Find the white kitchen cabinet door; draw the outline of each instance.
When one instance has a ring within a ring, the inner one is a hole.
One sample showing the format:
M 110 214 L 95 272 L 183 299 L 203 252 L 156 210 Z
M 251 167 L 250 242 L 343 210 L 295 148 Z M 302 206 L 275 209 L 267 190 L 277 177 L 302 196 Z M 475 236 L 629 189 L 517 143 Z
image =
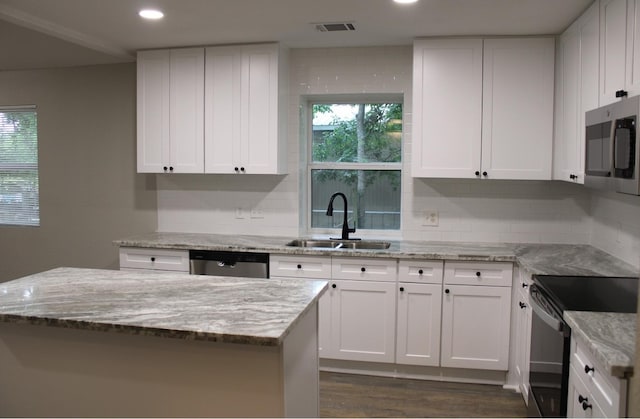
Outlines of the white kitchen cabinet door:
M 574 181 L 577 171 L 579 123 L 579 88 L 580 80 L 579 76 L 580 60 L 580 36 L 577 21 L 559 37 L 557 54 L 558 98 L 556 102 L 556 117 L 557 131 L 554 147 L 554 179 L 569 181 Z
M 418 40 L 414 42 L 413 83 L 413 96 L 412 173 L 414 177 L 475 178 L 475 172 L 480 170 L 482 107 L 482 39 L 444 39 L 442 40 Z
M 626 77 L 625 73 L 627 30 L 627 0 L 600 0 L 600 105 L 603 106 L 614 102 L 618 100 L 615 95 L 615 92 L 625 88 Z
M 553 128 L 554 82 L 554 38 L 522 38 L 520 39 L 488 39 L 484 41 L 482 143 L 482 176 L 491 179 L 551 180 Z
M 276 44 L 261 44 L 224 47 L 210 47 L 206 49 L 206 85 L 205 102 L 206 114 L 205 127 L 206 173 L 271 174 L 285 173 L 286 155 L 286 117 L 288 110 L 286 106 L 286 53 Z
M 211 47 L 206 49 L 205 120 L 205 173 L 236 173 L 235 169 L 241 167 L 240 154 L 240 133 L 241 97 L 240 93 L 242 57 L 240 49 L 235 46 Z
M 137 53 L 137 171 L 143 173 L 162 173 L 165 165 L 169 165 L 170 150 L 169 146 L 170 108 L 170 52 L 166 50 L 157 50 L 155 51 L 142 51 Z
M 568 384 L 567 415 L 568 418 L 602 418 L 607 417 L 593 397 L 589 390 L 579 377 L 579 374 L 572 365 L 570 368 Z
M 190 48 L 171 50 L 170 81 L 170 133 L 171 161 L 174 173 L 203 173 L 204 167 L 204 48 Z
M 331 350 L 329 351 L 331 358 L 349 360 L 393 363 L 395 359 L 396 283 L 360 281 L 332 281 L 330 287 L 337 286 L 333 290 L 331 305 Z
M 626 33 L 627 37 L 626 48 L 626 67 L 625 71 L 626 81 L 625 85 L 629 93 L 629 97 L 640 93 L 640 1 L 636 0 L 627 0 L 627 29 Z
M 596 1 L 582 16 L 563 33 L 559 39 L 558 50 L 557 75 L 556 118 L 556 130 L 554 148 L 554 179 L 584 184 L 585 112 L 597 108 L 599 104 L 599 48 L 600 36 L 599 5 Z
M 138 120 L 137 159 L 139 173 L 202 173 L 204 169 L 203 145 L 204 137 L 204 48 L 199 48 L 177 49 L 139 52 L 137 60 L 138 78 L 137 82 Z
M 510 331 L 511 287 L 505 287 L 450 285 L 444 284 L 442 308 L 441 366 L 446 367 L 495 370 L 506 371 L 508 367 L 509 341 Z
M 399 282 L 398 305 L 397 334 L 396 363 L 401 364 L 432 366 L 440 366 L 440 335 L 441 315 L 442 285 L 430 284 L 407 283 Z
M 515 302 L 514 300 L 516 316 L 516 327 L 515 331 L 516 335 L 516 360 L 515 364 L 516 374 L 519 379 L 519 387 L 524 399 L 527 400 L 529 389 L 529 361 L 532 319 L 532 313 L 529 301 L 528 291 L 525 289 L 520 289 L 515 294 L 517 297 Z
M 333 348 L 332 341 L 332 301 L 336 292 L 334 287 L 330 284 L 326 292 L 320 297 L 318 305 L 318 335 L 319 357 L 324 358 L 332 358 L 332 352 Z

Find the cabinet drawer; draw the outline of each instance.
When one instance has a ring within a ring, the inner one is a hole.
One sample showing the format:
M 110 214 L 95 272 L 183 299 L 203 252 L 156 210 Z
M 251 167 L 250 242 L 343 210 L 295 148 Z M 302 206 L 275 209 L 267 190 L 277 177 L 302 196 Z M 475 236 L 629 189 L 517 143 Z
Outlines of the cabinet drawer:
M 621 380 L 608 374 L 603 366 L 598 362 L 594 358 L 585 345 L 578 339 L 572 336 L 571 345 L 571 357 L 570 364 L 585 385 L 587 389 L 604 413 L 604 417 L 625 417 L 625 412 L 626 401 L 622 398 L 626 393 L 626 380 Z
M 580 374 L 573 365 L 570 368 L 569 378 L 567 408 L 567 417 L 574 418 L 602 418 L 606 416 L 583 381 L 579 378 Z
M 331 279 L 331 257 L 313 256 L 283 255 L 270 255 L 270 277 L 290 277 L 308 279 Z
M 332 259 L 332 279 L 338 279 L 361 280 L 395 282 L 397 278 L 397 262 L 394 258 L 393 260 L 372 258 L 363 259 L 357 258 L 343 258 L 337 257 Z
M 400 260 L 398 267 L 398 277 L 400 281 L 415 283 L 423 283 L 442 284 L 444 261 L 431 261 L 419 260 Z
M 512 263 L 506 263 L 460 262 L 446 262 L 444 266 L 444 284 L 503 286 L 509 287 L 512 285 L 513 267 Z
M 157 249 L 139 248 L 120 248 L 119 254 L 120 266 L 121 269 L 139 269 L 189 272 L 189 252 L 185 250 Z

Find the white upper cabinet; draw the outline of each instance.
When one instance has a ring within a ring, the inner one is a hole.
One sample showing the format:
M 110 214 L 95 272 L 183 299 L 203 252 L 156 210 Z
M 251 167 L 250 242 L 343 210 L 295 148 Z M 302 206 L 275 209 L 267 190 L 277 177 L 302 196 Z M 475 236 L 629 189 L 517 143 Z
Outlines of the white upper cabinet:
M 439 39 L 437 40 L 418 40 L 414 42 L 413 81 L 413 104 L 412 177 L 422 177 L 468 178 L 479 168 L 481 152 L 482 94 L 482 39 Z
M 285 173 L 286 156 L 287 74 L 286 53 L 276 44 L 250 45 L 144 51 L 138 52 L 138 157 L 138 172 L 157 173 L 227 173 L 278 174 Z
M 557 56 L 556 117 L 554 152 L 554 179 L 568 181 L 583 184 L 584 178 L 585 112 L 598 107 L 599 103 L 599 46 L 600 36 L 599 5 L 597 1 L 559 37 Z
M 640 15 L 638 0 L 600 0 L 600 105 L 605 105 L 617 101 L 616 92 L 625 89 L 630 97 L 640 93 L 640 70 L 638 66 L 640 62 L 640 53 L 638 19 Z
M 551 179 L 553 118 L 554 44 L 551 38 L 521 38 L 517 39 L 453 39 L 419 40 L 414 42 L 412 176 L 418 177 L 477 178 L 500 179 Z
M 202 93 L 204 89 L 204 48 L 188 48 L 139 52 L 137 58 L 137 112 L 138 116 L 137 137 L 137 160 L 138 172 L 147 173 L 202 173 L 204 168 L 203 144 L 204 132 L 204 102 Z
M 285 74 L 284 52 L 275 44 L 212 47 L 206 48 L 205 139 L 205 173 L 214 173 L 280 174 L 285 172 L 286 157 L 285 152 L 286 141 L 284 137 L 286 130 L 286 83 L 282 78 Z
M 484 41 L 482 151 L 482 176 L 491 179 L 551 179 L 553 126 L 554 40 L 550 38 L 527 38 L 523 39 L 489 39 Z

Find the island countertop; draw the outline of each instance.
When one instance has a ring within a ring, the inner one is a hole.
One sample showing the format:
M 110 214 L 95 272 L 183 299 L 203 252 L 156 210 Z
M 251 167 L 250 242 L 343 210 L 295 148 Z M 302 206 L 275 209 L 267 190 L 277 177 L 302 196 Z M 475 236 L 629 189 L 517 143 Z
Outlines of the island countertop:
M 298 319 L 316 302 L 327 286 L 327 281 L 257 279 L 203 276 L 180 273 L 156 273 L 74 268 L 58 268 L 0 284 L 0 321 L 44 325 L 91 330 L 108 331 L 186 339 L 267 346 L 280 345 Z

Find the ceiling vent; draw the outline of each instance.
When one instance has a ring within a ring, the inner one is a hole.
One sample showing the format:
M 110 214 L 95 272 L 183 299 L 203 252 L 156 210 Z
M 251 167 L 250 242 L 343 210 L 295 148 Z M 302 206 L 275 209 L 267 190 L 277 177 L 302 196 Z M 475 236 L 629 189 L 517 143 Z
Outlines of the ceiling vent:
M 353 22 L 332 22 L 330 23 L 312 23 L 315 27 L 317 31 L 322 32 L 350 31 L 355 31 L 355 27 Z

